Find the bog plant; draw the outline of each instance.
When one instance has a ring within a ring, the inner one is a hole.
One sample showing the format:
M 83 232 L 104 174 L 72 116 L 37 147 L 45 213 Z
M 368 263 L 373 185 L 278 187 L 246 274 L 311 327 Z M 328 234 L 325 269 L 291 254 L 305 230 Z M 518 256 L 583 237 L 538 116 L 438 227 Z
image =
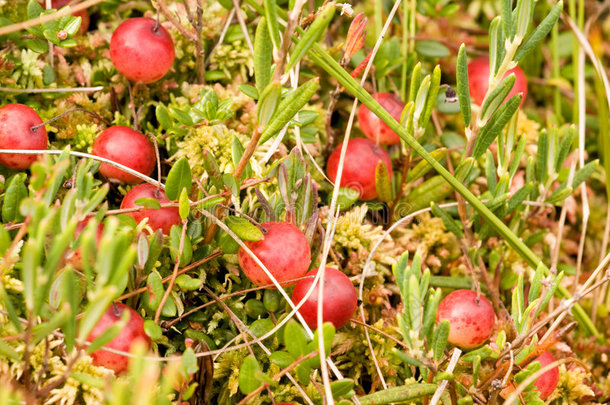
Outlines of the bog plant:
M 289 3 L 246 0 L 218 32 L 228 46 L 237 36 L 252 48 L 253 78 L 243 77 L 238 89 L 247 100 L 239 105 L 220 86 L 226 75 L 206 69 L 216 49 L 203 35 L 204 19 L 232 8 L 232 4 L 154 2 L 158 18 L 133 17 L 116 2 L 101 2 L 95 12 L 115 29 L 110 45 L 111 64 L 102 57 L 106 46 L 89 42 L 76 51 L 96 56 L 85 70 L 104 84 L 93 120 L 113 122 L 93 140 L 93 155 L 74 151 L 68 140 L 51 138 L 51 146 L 5 143 L 6 130 L 0 125 L 0 160 L 3 164 L 0 240 L 0 403 L 78 401 L 97 403 L 260 403 L 302 400 L 313 403 L 367 404 L 412 403 L 494 403 L 522 398 L 527 404 L 543 404 L 549 392 L 536 384 L 542 363 L 558 366 L 543 355 L 576 324 L 559 324 L 573 314 L 579 333 L 601 341 L 605 335 L 578 301 L 608 281 L 601 265 L 585 283 L 570 291 L 561 283 L 566 274 L 556 269 L 557 254 L 537 247 L 544 235 L 529 220 L 550 206 L 562 207 L 575 190 L 598 171 L 597 159 L 575 169 L 576 126 L 551 123 L 536 133 L 535 152 L 530 153 L 531 135 L 521 129 L 524 94 L 513 71 L 538 49 L 557 23 L 564 5 L 560 1 L 547 8 L 541 22 L 534 24 L 534 0 L 502 0 L 489 28 L 488 74 L 480 75 L 471 70 L 464 43 L 457 52 L 455 86 L 445 85 L 438 59 L 450 53 L 440 41 L 414 41 L 418 14 L 442 18 L 456 13 L 459 4 L 447 1 L 403 2 L 403 43 L 388 38 L 372 51 L 365 47 L 367 17 L 356 15 L 343 44 L 320 45 L 351 10 L 346 4 L 297 1 Z M 448 265 L 442 276 L 432 273 L 434 255 L 409 254 L 399 238 L 383 255 L 395 262 L 392 267 L 362 268 L 364 254 L 369 263 L 385 237 L 422 211 L 430 211 L 454 238 L 461 252 L 460 265 L 448 261 L 451 253 L 438 249 Z M 28 27 L 27 39 L 12 32 L 2 38 L 18 47 L 7 52 L 49 52 L 51 46 L 74 47 L 81 17 L 66 16 Z M 3 102 L 37 115 L 21 124 L 26 135 L 44 133 L 41 117 L 74 114 L 67 105 L 91 102 L 87 96 L 66 98 L 50 93 L 35 99 L 2 94 Z M 347 249 L 332 249 L 339 215 L 358 204 L 353 220 L 375 222 L 385 233 L 356 251 L 349 244 L 364 246 L 358 235 L 342 235 Z M 360 101 L 359 126 L 367 138 L 335 139 L 332 113 L 343 93 Z M 454 301 L 441 304 L 450 290 L 486 313 L 484 333 L 464 342 L 470 331 L 455 318 L 473 316 L 460 305 L 455 316 L 445 316 Z M 351 361 L 365 343 L 377 369 L 391 368 L 392 376 L 369 375 Z M 53 13 L 31 0 L 22 18 L 30 20 Z M 458 134 L 440 129 L 439 112 L 453 116 Z M 374 2 L 375 32 L 381 38 L 383 2 Z M 189 43 L 195 66 L 179 66 L 186 52 L 173 44 Z M 134 325 L 144 344 L 132 344 L 120 331 Z M 319 124 L 319 103 L 330 99 L 324 127 Z M 376 94 L 362 83 L 374 66 Z M 44 125 L 52 135 L 63 122 L 55 117 Z M 387 343 L 374 345 L 368 335 L 381 334 Z M 358 294 L 349 276 L 363 277 Z M 131 24 L 144 29 L 121 37 Z M 146 36 L 129 48 L 130 36 Z M 388 94 L 392 83 L 401 97 Z M 75 63 L 68 52 L 62 63 Z M 129 17 L 119 25 L 114 16 Z M 78 252 L 79 264 L 68 259 Z M 48 100 L 58 104 L 44 111 Z M 547 252 L 554 266 L 545 266 Z M 30 173 L 9 170 L 30 168 Z

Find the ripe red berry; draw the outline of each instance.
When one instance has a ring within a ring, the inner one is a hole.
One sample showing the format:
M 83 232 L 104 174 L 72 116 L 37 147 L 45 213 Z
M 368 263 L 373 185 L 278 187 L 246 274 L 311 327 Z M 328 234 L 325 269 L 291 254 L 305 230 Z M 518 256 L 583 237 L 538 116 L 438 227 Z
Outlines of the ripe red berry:
M 360 105 L 357 118 L 362 131 L 367 138 L 380 144 L 391 145 L 400 143 L 401 138 L 392 130 L 365 105 Z M 373 97 L 379 102 L 381 106 L 389 112 L 396 121 L 400 122 L 402 112 L 405 106 L 401 99 L 393 94 L 389 93 L 376 93 Z
M 150 340 L 146 334 L 144 328 L 144 321 L 140 315 L 133 309 L 121 303 L 117 303 L 116 306 L 110 306 L 95 326 L 87 338 L 88 342 L 92 342 L 110 327 L 120 320 L 123 312 L 128 310 L 130 317 L 126 325 L 117 336 L 103 347 L 114 349 L 120 351 L 129 352 L 134 344 L 139 340 L 150 347 Z M 128 357 L 123 355 L 110 352 L 102 349 L 98 349 L 91 354 L 95 365 L 114 370 L 115 374 L 120 374 L 127 370 L 129 361 Z
M 103 131 L 94 141 L 92 149 L 92 153 L 97 156 L 105 158 L 124 165 L 141 173 L 148 176 L 152 173 L 155 167 L 156 161 L 154 146 L 148 137 L 128 127 L 122 126 L 112 126 Z M 142 183 L 141 179 L 118 168 L 102 163 L 99 170 L 102 175 L 110 179 L 120 181 L 129 184 L 133 184 Z
M 473 60 L 468 64 L 468 68 L 470 95 L 474 103 L 481 105 L 488 90 L 489 86 L 489 57 L 480 57 Z M 504 76 L 505 77 L 511 73 L 515 73 L 515 82 L 513 87 L 506 98 L 506 100 L 519 93 L 523 93 L 521 104 L 522 106 L 527 95 L 527 79 L 523 71 L 517 66 L 507 72 Z
M 245 242 L 246 246 L 255 254 L 279 283 L 304 276 L 308 269 L 311 261 L 310 247 L 307 239 L 298 227 L 292 224 L 284 222 L 267 222 L 261 225 L 265 231 L 263 240 Z M 240 248 L 238 252 L 239 263 L 245 275 L 250 281 L 258 286 L 268 285 L 273 283 L 264 271 L 244 249 Z
M 159 80 L 171 69 L 174 59 L 174 46 L 171 36 L 167 30 L 153 19 L 142 17 L 126 19 L 113 33 L 110 44 L 110 55 L 115 68 L 124 76 L 131 81 L 149 83 Z
M 437 310 L 437 323 L 443 320 L 448 320 L 450 324 L 449 342 L 464 349 L 468 349 L 478 347 L 488 340 L 493 331 L 495 320 L 495 314 L 492 306 L 488 300 L 481 295 L 477 301 L 477 296 L 476 292 L 469 290 L 461 289 L 452 292 L 443 299 L 440 303 Z
M 77 17 L 81 17 L 81 24 L 78 31 L 81 35 L 86 33 L 88 29 L 90 22 L 90 15 L 86 9 L 82 10 L 72 13 L 72 16 Z M 60 9 L 65 6 L 72 2 L 74 0 L 52 0 L 51 4 L 53 9 Z M 44 5 L 44 0 L 43 3 Z
M 0 149 L 18 149 L 43 150 L 47 148 L 47 133 L 44 126 L 32 131 L 31 128 L 42 123 L 42 121 L 38 114 L 31 108 L 22 104 L 8 104 L 0 107 Z M 40 156 L 37 155 L 0 154 L 0 163 L 7 167 L 17 170 L 29 168 Z
M 79 246 L 75 251 L 68 253 L 67 258 L 67 262 L 71 264 L 75 269 L 83 271 L 84 267 L 82 247 L 83 246 Z M 80 235 L 90 221 L 92 217 L 87 217 L 87 218 L 79 222 L 75 230 L 74 237 L 75 240 L 79 238 Z M 97 228 L 96 237 L 96 246 L 100 243 L 102 236 L 104 228 L 103 223 L 99 223 Z
M 375 172 L 378 162 L 382 161 L 385 165 L 389 176 L 392 177 L 392 165 L 390 157 L 384 149 L 371 140 L 362 138 L 349 139 L 345 157 L 341 182 L 341 187 L 347 187 L 358 191 L 360 199 L 366 201 L 374 199 L 378 196 L 375 179 Z M 342 144 L 334 149 L 329 158 L 327 164 L 327 173 L 330 180 L 334 182 L 337 176 Z
M 131 216 L 139 223 L 145 218 L 148 218 L 148 225 L 154 230 L 161 229 L 164 234 L 168 235 L 173 225 L 177 225 L 181 223 L 181 219 L 178 207 L 164 207 L 159 209 L 153 208 L 149 208 L 138 211 L 126 213 Z M 141 198 L 151 198 L 156 200 L 161 204 L 171 202 L 166 196 L 164 191 L 148 183 L 143 183 L 132 188 L 124 197 L 120 206 L 121 209 L 141 207 L 134 203 Z
M 535 387 L 540 391 L 540 398 L 543 400 L 553 393 L 558 384 L 559 376 L 559 372 L 558 367 L 554 367 L 541 375 L 534 383 Z M 542 368 L 549 364 L 555 362 L 555 358 L 548 350 L 534 360 L 539 361 Z
M 324 275 L 323 286 L 323 322 L 331 322 L 337 330 L 346 324 L 351 318 L 357 307 L 357 292 L 349 278 L 342 272 L 334 268 L 326 267 Z M 312 329 L 317 329 L 317 313 L 319 284 L 317 284 L 312 293 L 307 300 L 299 310 L 308 326 Z M 292 301 L 296 305 L 304 298 L 313 283 L 313 277 L 298 281 L 292 293 Z M 318 273 L 318 268 L 307 273 L 307 276 L 314 276 Z

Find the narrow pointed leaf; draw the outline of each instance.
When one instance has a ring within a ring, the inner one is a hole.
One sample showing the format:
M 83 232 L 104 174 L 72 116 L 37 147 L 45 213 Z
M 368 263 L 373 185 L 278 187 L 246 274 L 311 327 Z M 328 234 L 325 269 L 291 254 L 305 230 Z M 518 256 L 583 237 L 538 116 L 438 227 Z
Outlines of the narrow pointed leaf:
M 460 106 L 460 110 L 466 127 L 470 126 L 471 116 L 471 104 L 469 88 L 469 82 L 465 44 L 461 44 L 458 54 L 456 71 L 457 87 L 457 93 Z
M 294 48 L 288 63 L 286 66 L 286 72 L 293 68 L 310 49 L 314 44 L 318 42 L 326 28 L 328 26 L 334 15 L 335 9 L 335 3 L 332 1 L 325 5 L 324 8 L 305 32 L 302 36 L 301 39 Z
M 551 10 L 547 16 L 543 20 L 524 41 L 516 52 L 514 59 L 515 62 L 519 62 L 541 42 L 544 38 L 550 32 L 557 22 L 563 9 L 563 1 L 560 0 Z
M 260 95 L 271 81 L 271 71 L 273 47 L 273 43 L 270 36 L 267 21 L 265 17 L 262 17 L 258 23 L 254 39 L 254 50 L 253 59 L 256 87 Z
M 263 143 L 280 131 L 311 98 L 316 92 L 319 86 L 319 79 L 315 78 L 301 85 L 282 100 L 277 110 L 277 112 L 266 127 L 261 135 L 260 143 Z
M 510 98 L 506 103 L 502 105 L 486 125 L 481 130 L 475 143 L 475 144 L 472 156 L 477 159 L 485 152 L 497 137 L 519 107 L 522 98 L 523 97 L 519 94 Z

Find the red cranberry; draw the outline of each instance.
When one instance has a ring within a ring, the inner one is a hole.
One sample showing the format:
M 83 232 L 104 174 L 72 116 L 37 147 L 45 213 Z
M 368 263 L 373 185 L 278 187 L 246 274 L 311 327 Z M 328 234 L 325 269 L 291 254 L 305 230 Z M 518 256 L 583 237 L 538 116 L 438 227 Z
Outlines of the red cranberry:
M 534 383 L 536 387 L 540 392 L 540 398 L 543 400 L 553 393 L 556 388 L 558 384 L 559 378 L 559 372 L 558 367 L 554 367 L 542 374 Z M 540 362 L 542 368 L 543 367 L 556 361 L 554 357 L 550 352 L 546 351 L 541 355 L 534 360 Z
M 488 90 L 489 86 L 489 57 L 480 57 L 473 60 L 468 64 L 468 68 L 470 95 L 474 103 L 481 105 Z M 508 76 L 511 72 L 515 74 L 515 82 L 513 87 L 506 98 L 506 100 L 519 93 L 523 93 L 523 98 L 521 102 L 522 106 L 527 95 L 527 79 L 523 71 L 517 66 L 506 73 L 504 77 Z
M 84 268 L 82 246 L 79 246 L 74 252 L 68 253 L 67 262 L 71 264 L 76 269 L 82 271 Z M 74 235 L 74 239 L 78 239 L 78 238 L 89 222 L 92 217 L 87 217 L 87 218 L 79 222 L 76 227 Z M 104 227 L 103 223 L 99 223 L 97 228 L 96 237 L 96 247 L 100 243 L 103 233 Z
M 42 121 L 38 114 L 31 108 L 22 104 L 8 104 L 0 107 L 0 149 L 16 149 L 43 150 L 47 148 L 47 132 L 43 126 L 33 131 L 31 128 L 42 123 Z M 0 154 L 0 163 L 9 168 L 17 170 L 27 169 L 41 156 L 39 155 Z
M 105 158 L 124 165 L 145 175 L 148 176 L 153 172 L 156 162 L 155 151 L 152 142 L 144 135 L 128 127 L 122 126 L 114 126 L 106 129 L 95 139 L 92 149 L 94 155 Z M 117 180 L 129 184 L 133 184 L 142 183 L 141 179 L 118 168 L 102 163 L 99 170 L 102 175 L 110 179 Z
M 334 268 L 326 267 L 323 282 L 323 322 L 330 322 L 338 329 L 345 325 L 351 318 L 357 307 L 357 292 L 349 278 L 342 272 Z M 319 282 L 307 300 L 299 310 L 308 326 L 312 329 L 317 329 L 317 313 Z M 314 278 L 308 278 L 298 281 L 292 293 L 292 301 L 296 305 L 303 299 L 313 283 Z M 314 276 L 318 273 L 318 268 L 307 273 L 307 276 Z
M 477 296 L 476 292 L 469 290 L 461 289 L 452 292 L 443 299 L 440 303 L 437 310 L 437 323 L 443 320 L 448 320 L 450 324 L 449 342 L 464 349 L 468 349 L 478 347 L 488 340 L 493 331 L 495 322 L 495 314 L 492 306 L 486 298 L 481 295 L 477 301 Z
M 360 105 L 357 118 L 362 131 L 366 137 L 381 144 L 391 145 L 400 143 L 401 138 L 392 130 L 365 105 Z M 400 123 L 401 115 L 405 105 L 399 97 L 389 93 L 378 93 L 372 96 L 378 101 L 380 105 L 390 113 L 394 119 Z
M 154 20 L 149 18 L 139 17 L 125 20 L 113 33 L 110 44 L 110 54 L 113 64 L 120 73 L 131 81 L 149 83 L 159 80 L 171 69 L 174 59 L 174 46 L 171 36 L 168 31 Z
M 164 207 L 159 209 L 149 208 L 138 211 L 126 213 L 127 215 L 132 216 L 139 224 L 144 218 L 148 218 L 148 225 L 154 230 L 161 229 L 164 234 L 169 234 L 172 226 L 181 224 L 181 219 L 178 207 Z M 123 209 L 140 207 L 135 202 L 140 199 L 145 198 L 151 198 L 157 200 L 161 204 L 170 202 L 163 190 L 157 189 L 157 187 L 148 183 L 144 183 L 133 187 L 124 197 L 119 208 Z
M 311 260 L 310 246 L 304 234 L 293 224 L 282 222 L 267 222 L 261 225 L 265 231 L 264 239 L 259 241 L 249 241 L 244 243 L 266 267 L 279 283 L 302 277 L 308 270 Z M 273 284 L 264 271 L 244 249 L 240 248 L 238 252 L 238 257 L 241 268 L 248 279 L 258 286 Z
M 144 328 L 144 321 L 140 315 L 133 309 L 119 302 L 116 307 L 112 306 L 104 313 L 87 338 L 88 342 L 92 342 L 110 327 L 120 320 L 123 312 L 128 311 L 130 315 L 128 323 L 114 339 L 102 347 L 104 347 L 125 352 L 129 352 L 136 341 L 140 341 L 150 347 L 150 340 L 146 334 Z M 129 358 L 123 355 L 110 352 L 102 349 L 98 349 L 91 354 L 95 365 L 114 370 L 115 374 L 120 374 L 126 371 L 128 367 Z
M 366 201 L 374 199 L 378 196 L 375 179 L 375 172 L 378 162 L 381 161 L 385 164 L 389 176 L 392 177 L 392 165 L 390 157 L 384 149 L 368 139 L 360 138 L 349 139 L 345 157 L 341 182 L 341 187 L 346 187 L 351 188 L 359 192 L 359 199 Z M 334 150 L 329 157 L 327 164 L 327 173 L 331 181 L 335 181 L 337 175 L 342 145 L 338 145 Z

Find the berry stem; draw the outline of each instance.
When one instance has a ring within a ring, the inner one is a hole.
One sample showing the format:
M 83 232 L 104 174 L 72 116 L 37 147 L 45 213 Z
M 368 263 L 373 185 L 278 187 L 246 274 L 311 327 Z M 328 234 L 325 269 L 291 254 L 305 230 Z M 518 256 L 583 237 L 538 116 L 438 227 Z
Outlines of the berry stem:
M 31 127 L 31 131 L 33 132 L 65 116 L 74 112 L 82 112 L 86 113 L 103 122 L 107 127 L 110 123 L 104 118 L 98 114 L 94 112 L 87 110 L 83 108 L 75 108 L 66 111 L 40 124 Z

